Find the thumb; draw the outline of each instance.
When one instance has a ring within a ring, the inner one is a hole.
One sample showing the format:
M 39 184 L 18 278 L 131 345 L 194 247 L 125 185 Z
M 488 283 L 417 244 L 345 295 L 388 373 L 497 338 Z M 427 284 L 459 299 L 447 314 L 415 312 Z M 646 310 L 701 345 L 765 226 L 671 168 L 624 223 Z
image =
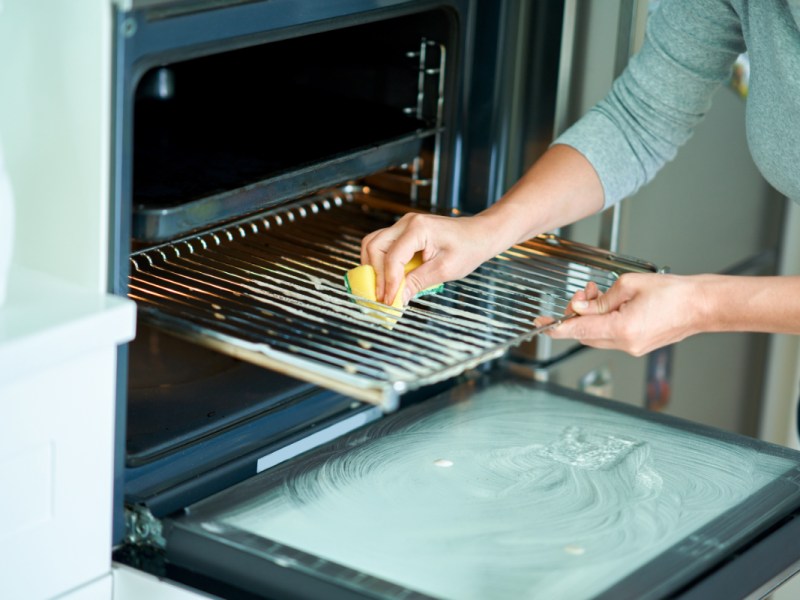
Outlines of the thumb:
M 572 308 L 578 315 L 600 315 L 615 311 L 632 298 L 633 294 L 617 281 L 606 293 L 599 295 L 596 299 L 590 300 L 583 298 L 574 300 L 571 304 Z

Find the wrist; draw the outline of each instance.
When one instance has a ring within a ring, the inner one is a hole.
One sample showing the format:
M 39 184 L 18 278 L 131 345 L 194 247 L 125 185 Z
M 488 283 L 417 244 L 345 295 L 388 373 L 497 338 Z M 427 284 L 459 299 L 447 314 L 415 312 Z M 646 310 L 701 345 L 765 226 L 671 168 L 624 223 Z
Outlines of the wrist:
M 690 311 L 694 316 L 692 327 L 695 333 L 721 331 L 725 329 L 723 321 L 725 292 L 724 287 L 724 278 L 717 275 L 696 275 L 689 278 L 692 282 L 690 293 L 690 306 L 696 303 L 696 310 Z
M 504 214 L 508 212 L 496 204 L 472 218 L 476 227 L 487 241 L 487 251 L 490 256 L 494 256 L 516 244 L 528 238 L 523 231 L 518 230 L 519 217 L 512 214 Z

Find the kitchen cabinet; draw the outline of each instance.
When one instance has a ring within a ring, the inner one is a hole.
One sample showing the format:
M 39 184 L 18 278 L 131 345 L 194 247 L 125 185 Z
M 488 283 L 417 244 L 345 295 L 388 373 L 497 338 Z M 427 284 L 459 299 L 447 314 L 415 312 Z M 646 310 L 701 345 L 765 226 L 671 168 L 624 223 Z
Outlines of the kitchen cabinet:
M 0 310 L 0 404 L 3 416 L 0 439 L 0 479 L 3 483 L 0 508 L 6 522 L 0 533 L 0 544 L 3 549 L 0 572 L 5 598 L 43 598 L 73 591 L 110 573 L 110 554 L 113 468 L 114 402 L 116 382 L 116 346 L 133 338 L 135 317 L 134 304 L 126 299 L 91 292 L 30 269 L 13 267 L 7 302 Z
M 32 3 L 22 0 L 0 1 L 0 131 L 8 174 L 15 195 L 15 240 L 7 301 L 0 309 L 0 402 L 3 418 L 0 428 L 0 507 L 6 523 L 0 533 L 0 578 L 3 598 L 41 598 L 57 596 L 80 599 L 109 597 L 111 586 L 111 536 L 117 347 L 134 336 L 135 310 L 132 302 L 105 293 L 107 263 L 111 70 L 111 4 L 104 0 L 79 0 L 67 3 Z

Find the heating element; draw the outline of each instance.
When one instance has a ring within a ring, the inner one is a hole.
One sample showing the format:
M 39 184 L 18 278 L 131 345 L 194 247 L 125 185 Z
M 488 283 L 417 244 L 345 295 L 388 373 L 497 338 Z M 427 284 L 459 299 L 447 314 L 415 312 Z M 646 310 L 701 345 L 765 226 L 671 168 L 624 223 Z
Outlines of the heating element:
M 369 232 L 390 225 L 405 208 L 388 203 L 366 187 L 351 186 L 312 196 L 291 206 L 266 212 L 207 232 L 132 254 L 129 295 L 139 303 L 141 318 L 171 332 L 236 357 L 394 410 L 401 393 L 450 378 L 500 355 L 543 330 L 532 323 L 540 315 L 562 318 L 572 295 L 592 280 L 604 291 L 624 272 L 656 270 L 651 264 L 612 255 L 549 235 L 540 236 L 502 253 L 459 281 L 447 282 L 442 293 L 414 299 L 406 309 L 387 316 L 388 307 L 378 309 L 356 304 L 357 298 L 347 292 L 343 279 L 345 272 L 360 263 L 360 240 Z

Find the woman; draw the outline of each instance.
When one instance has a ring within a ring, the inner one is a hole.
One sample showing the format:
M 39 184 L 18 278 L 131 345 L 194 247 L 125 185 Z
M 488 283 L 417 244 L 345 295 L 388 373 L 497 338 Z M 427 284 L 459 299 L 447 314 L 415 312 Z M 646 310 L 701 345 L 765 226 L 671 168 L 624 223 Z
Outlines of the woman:
M 751 66 L 747 118 L 748 141 L 753 158 L 767 180 L 784 195 L 800 201 L 800 0 L 663 0 L 649 21 L 645 44 L 613 86 L 608 96 L 561 137 L 499 202 L 474 217 L 456 219 L 430 215 L 408 214 L 392 227 L 374 232 L 362 240 L 362 262 L 374 265 L 378 276 L 378 298 L 393 298 L 403 275 L 403 265 L 420 249 L 426 262 L 407 276 L 405 300 L 428 285 L 465 276 L 484 261 L 520 241 L 570 223 L 614 204 L 648 182 L 667 161 L 671 160 L 709 108 L 712 93 L 729 78 L 736 56 L 747 50 Z M 550 332 L 554 338 L 574 338 L 593 347 L 620 349 L 637 356 L 701 332 L 744 331 L 800 334 L 800 277 L 685 276 L 628 273 L 604 295 L 592 284 L 574 296 L 568 310 L 579 314 Z

